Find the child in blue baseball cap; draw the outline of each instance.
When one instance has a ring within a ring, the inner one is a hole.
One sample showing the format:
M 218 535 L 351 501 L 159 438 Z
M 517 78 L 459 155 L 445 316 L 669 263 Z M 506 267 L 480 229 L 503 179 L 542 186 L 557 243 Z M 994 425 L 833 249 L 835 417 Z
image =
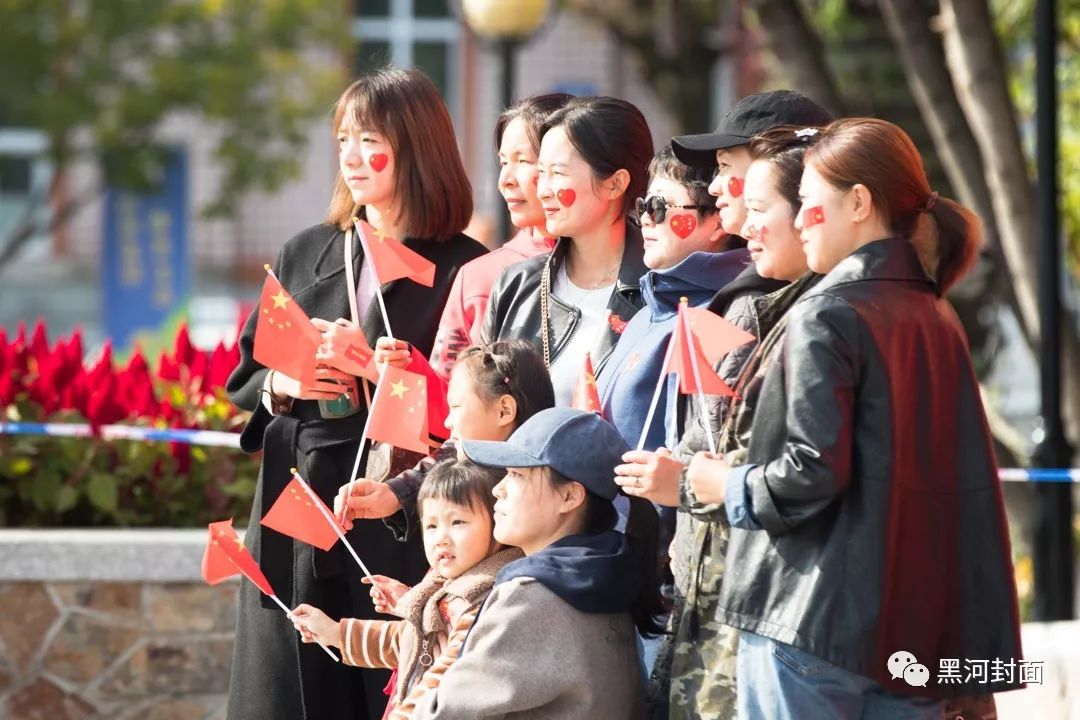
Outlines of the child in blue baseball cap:
M 463 441 L 462 452 L 476 464 L 506 469 L 506 475 L 494 489 L 494 537 L 499 543 L 519 547 L 526 556 L 503 566 L 457 661 L 449 668 L 438 689 L 414 710 L 413 718 L 490 718 L 516 714 L 567 719 L 644 717 L 644 689 L 634 630 L 652 636 L 662 631 L 655 617 L 664 609 L 659 590 L 656 513 L 650 502 L 631 497 L 626 534 L 614 530 L 618 516 L 612 503 L 620 491 L 612 472 L 627 447 L 615 427 L 595 414 L 563 407 L 540 411 L 519 427 L 506 442 Z

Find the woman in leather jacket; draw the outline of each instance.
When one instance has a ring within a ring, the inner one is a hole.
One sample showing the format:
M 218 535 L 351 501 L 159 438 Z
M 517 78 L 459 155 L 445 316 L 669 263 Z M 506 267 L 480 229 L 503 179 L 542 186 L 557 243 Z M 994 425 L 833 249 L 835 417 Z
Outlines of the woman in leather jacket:
M 826 276 L 788 311 L 786 337 L 763 382 L 745 459 L 735 468 L 723 457 L 698 452 L 688 471 L 688 481 L 700 502 L 724 502 L 732 529 L 718 611 L 720 620 L 742 631 L 737 663 L 740 718 L 941 718 L 946 698 L 1019 688 L 1020 642 L 1009 538 L 995 460 L 964 331 L 943 293 L 963 275 L 975 258 L 979 241 L 973 214 L 931 191 L 916 147 L 900 128 L 880 120 L 857 118 L 831 123 L 808 154 L 800 188 L 802 207 L 797 221 L 810 269 Z M 1006 668 L 984 679 L 966 669 L 969 663 L 998 661 Z
M 514 264 L 501 273 L 492 289 L 482 335 L 486 343 L 499 339 L 526 338 L 538 344 L 551 371 L 557 405 L 568 405 L 588 351 L 598 374 L 628 321 L 643 304 L 638 283 L 645 271 L 641 233 L 628 219 L 635 199 L 645 193 L 648 165 L 653 154 L 650 128 L 639 109 L 626 101 L 608 97 L 577 98 L 547 119 L 541 129 L 538 192 L 545 214 L 547 231 L 559 239 L 553 252 Z

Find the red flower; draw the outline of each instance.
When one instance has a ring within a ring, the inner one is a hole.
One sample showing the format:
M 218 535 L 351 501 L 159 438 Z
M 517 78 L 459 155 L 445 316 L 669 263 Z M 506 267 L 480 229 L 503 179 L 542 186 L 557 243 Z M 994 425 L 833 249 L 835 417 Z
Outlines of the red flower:
M 111 340 L 106 340 L 99 356 L 95 363 L 91 366 L 87 372 L 87 376 L 89 383 L 92 388 L 103 383 L 107 377 L 112 378 L 114 374 L 112 363 L 112 353 Z
M 186 323 L 182 323 L 179 328 L 175 339 L 173 356 L 176 363 L 183 367 L 188 367 L 195 359 L 198 352 L 191 342 Z
M 87 404 L 87 419 L 93 428 L 97 429 L 101 426 L 116 423 L 125 418 L 128 414 L 126 409 L 120 402 L 118 397 L 120 389 L 115 376 L 110 372 L 101 383 L 91 383 L 90 394 Z
M 39 362 L 49 354 L 49 350 L 45 325 L 43 320 L 39 319 L 35 325 L 29 348 L 31 355 Z
M 164 381 L 173 382 L 179 381 L 180 377 L 179 367 L 168 355 L 165 351 L 161 351 L 158 362 L 157 374 L 158 378 Z

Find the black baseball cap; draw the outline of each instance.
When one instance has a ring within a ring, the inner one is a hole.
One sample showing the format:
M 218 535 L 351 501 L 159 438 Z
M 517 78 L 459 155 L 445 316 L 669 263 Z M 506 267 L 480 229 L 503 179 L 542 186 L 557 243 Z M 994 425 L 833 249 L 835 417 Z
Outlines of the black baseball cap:
M 716 165 L 716 150 L 744 145 L 754 136 L 779 125 L 824 126 L 833 120 L 831 114 L 808 97 L 791 90 L 778 90 L 748 96 L 742 99 L 722 118 L 716 131 L 712 133 L 692 135 L 677 136 L 672 139 L 671 146 L 676 157 L 685 165 L 700 167 L 712 167 Z

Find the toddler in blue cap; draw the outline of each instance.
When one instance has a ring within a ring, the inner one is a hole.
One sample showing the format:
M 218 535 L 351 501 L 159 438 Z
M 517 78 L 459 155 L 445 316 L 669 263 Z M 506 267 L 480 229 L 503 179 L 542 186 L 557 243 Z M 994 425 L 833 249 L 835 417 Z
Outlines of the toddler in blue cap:
M 495 540 L 521 549 L 526 557 L 503 566 L 459 657 L 425 704 L 415 709 L 413 718 L 487 718 L 522 713 L 534 718 L 644 718 L 644 690 L 634 628 L 648 636 L 661 632 L 655 617 L 662 611 L 656 548 L 656 512 L 648 501 L 632 497 L 626 534 L 614 531 L 617 515 L 612 502 L 619 493 L 613 470 L 627 448 L 616 428 L 596 414 L 567 408 L 553 408 L 539 412 L 519 427 L 506 442 L 463 441 L 462 450 L 474 463 L 507 470 L 494 490 Z

